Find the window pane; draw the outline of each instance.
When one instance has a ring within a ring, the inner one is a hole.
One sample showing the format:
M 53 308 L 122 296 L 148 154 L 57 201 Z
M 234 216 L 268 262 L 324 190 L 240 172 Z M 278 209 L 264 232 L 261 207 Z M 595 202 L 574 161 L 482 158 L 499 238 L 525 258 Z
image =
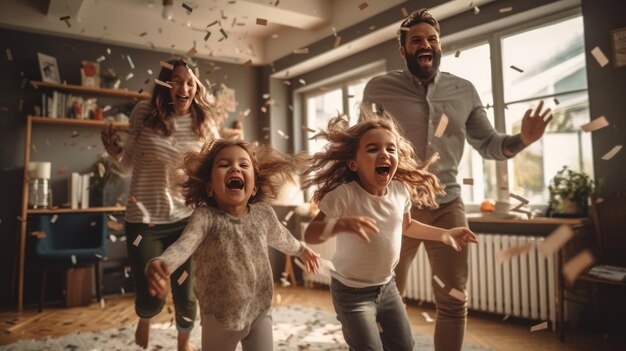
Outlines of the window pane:
M 572 94 L 560 97 L 558 106 L 545 100 L 544 110 L 546 106 L 553 108 L 553 117 L 543 137 L 509 161 L 509 168 L 512 172 L 509 182 L 509 187 L 512 192 L 523 196 L 535 203 L 547 203 L 549 197 L 547 187 L 552 177 L 564 166 L 577 171 L 582 171 L 593 177 L 593 170 L 590 133 L 583 133 L 580 126 L 590 121 L 587 92 Z M 534 101 L 509 105 L 506 111 L 507 134 L 515 134 L 520 132 L 522 118 L 527 109 L 536 107 L 539 101 Z
M 569 91 L 587 88 L 585 68 L 583 29 L 582 17 L 574 18 L 504 38 L 502 42 L 505 101 L 515 101 Z M 511 68 L 512 65 L 524 71 L 523 73 Z
M 474 47 L 461 49 L 459 57 L 455 57 L 455 51 L 442 56 L 441 70 L 452 73 L 473 83 L 484 106 L 493 106 L 493 101 L 491 75 L 490 47 L 488 42 Z M 497 190 L 494 161 L 484 160 L 466 141 L 463 157 L 459 165 L 459 172 L 457 178 L 459 184 L 463 184 L 463 178 L 470 178 L 474 179 L 474 185 L 462 185 L 462 198 L 469 203 L 479 203 L 485 198 L 495 199 L 497 195 Z M 493 108 L 486 108 L 488 116 L 493 126 Z
M 325 129 L 328 125 L 330 119 L 337 116 L 338 112 L 343 111 L 342 100 L 342 94 L 341 89 L 336 89 L 318 95 L 306 97 L 306 105 L 307 127 L 316 130 Z M 322 139 L 316 140 L 307 140 L 307 151 L 312 154 L 321 150 L 326 144 L 326 140 Z

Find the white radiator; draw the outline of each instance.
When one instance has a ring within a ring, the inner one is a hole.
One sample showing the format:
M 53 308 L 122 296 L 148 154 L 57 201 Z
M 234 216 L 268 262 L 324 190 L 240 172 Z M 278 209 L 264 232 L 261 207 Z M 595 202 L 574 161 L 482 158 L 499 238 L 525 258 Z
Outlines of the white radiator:
M 555 292 L 554 259 L 541 257 L 536 248 L 543 238 L 524 236 L 492 234 L 477 234 L 479 244 L 470 244 L 469 261 L 469 274 L 467 286 L 468 305 L 469 309 L 505 314 L 518 317 L 542 320 L 550 320 L 554 326 L 556 318 L 555 307 Z M 406 298 L 430 302 L 434 302 L 432 287 L 433 281 L 427 254 L 422 244 L 415 259 L 410 267 L 406 290 Z M 528 253 L 513 257 L 501 264 L 495 256 L 500 250 L 528 243 L 532 245 Z
M 528 236 L 489 234 L 477 234 L 479 243 L 469 245 L 469 274 L 467 286 L 468 309 L 504 314 L 517 317 L 539 320 L 550 320 L 554 326 L 556 320 L 555 305 L 555 292 L 554 259 L 541 257 L 536 248 L 543 238 Z M 415 259 L 410 267 L 405 296 L 410 299 L 434 303 L 432 287 L 434 283 L 427 255 L 423 245 L 420 245 Z M 513 257 L 503 263 L 498 262 L 496 255 L 501 250 L 528 243 L 532 245 L 528 253 Z M 310 246 L 324 258 L 330 259 L 335 251 L 336 242 L 334 238 L 322 244 Z M 305 284 L 309 286 L 314 283 L 330 285 L 330 278 L 317 274 L 304 273 Z M 304 232 L 306 224 L 302 224 Z

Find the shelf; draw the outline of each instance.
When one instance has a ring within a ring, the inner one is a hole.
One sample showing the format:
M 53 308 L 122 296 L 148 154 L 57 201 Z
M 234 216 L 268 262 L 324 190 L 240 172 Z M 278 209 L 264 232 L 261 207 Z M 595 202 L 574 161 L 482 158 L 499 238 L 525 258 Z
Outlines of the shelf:
M 30 215 L 45 214 L 52 214 L 75 213 L 89 213 L 112 212 L 124 212 L 126 207 L 120 206 L 113 206 L 111 207 L 92 207 L 84 209 L 59 208 L 57 209 L 28 209 L 26 213 Z
M 33 116 L 29 116 L 32 123 L 47 124 L 68 125 L 97 126 L 104 126 L 107 122 L 107 120 L 91 120 L 79 119 L 61 118 L 39 117 Z M 128 122 L 111 122 L 112 125 L 122 127 L 128 127 Z
M 150 94 L 118 89 L 98 88 L 66 84 L 60 84 L 37 81 L 30 81 L 30 84 L 36 89 L 41 88 L 48 88 L 66 91 L 75 92 L 82 94 L 87 94 L 111 97 L 123 98 L 150 99 Z

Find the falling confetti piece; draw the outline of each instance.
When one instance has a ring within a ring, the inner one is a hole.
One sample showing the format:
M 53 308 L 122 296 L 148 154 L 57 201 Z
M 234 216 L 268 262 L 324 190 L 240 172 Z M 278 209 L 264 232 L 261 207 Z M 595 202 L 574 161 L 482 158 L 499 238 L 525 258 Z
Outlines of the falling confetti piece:
M 602 155 L 602 160 L 609 160 L 615 156 L 622 148 L 622 145 L 617 145 L 614 147 L 607 153 L 603 156 Z
M 340 36 L 336 36 L 333 47 L 335 48 L 339 46 L 341 43 L 342 37 Z
M 193 321 L 192 319 L 185 316 L 182 316 L 182 319 L 188 322 L 193 322 Z
M 601 116 L 588 123 L 581 126 L 581 129 L 586 132 L 592 132 L 608 126 L 609 124 L 605 117 Z
M 545 257 L 549 257 L 560 248 L 568 241 L 573 237 L 573 231 L 571 227 L 566 225 L 561 225 L 548 236 L 543 242 L 538 245 L 538 251 Z
M 160 61 L 160 66 L 161 66 L 167 69 L 172 70 L 173 70 L 173 65 L 165 61 Z
M 554 98 L 553 100 L 556 105 L 559 105 L 560 102 L 559 101 L 557 98 Z
M 71 255 L 71 260 L 73 265 L 76 265 L 77 264 L 77 260 L 76 255 Z
M 126 82 L 127 81 L 133 78 L 134 76 L 134 75 L 131 71 L 130 74 L 129 72 L 125 78 Z
M 461 291 L 454 288 L 452 288 L 448 294 L 456 298 L 461 301 L 465 302 L 466 301 L 466 297 L 465 293 Z
M 473 10 L 475 15 L 478 15 L 480 12 L 480 8 L 479 10 L 478 6 L 474 6 Z
M 444 133 L 447 126 L 449 120 L 445 113 L 442 113 L 440 120 L 436 129 L 434 133 L 434 136 L 440 138 L 443 136 L 443 132 Z
M 307 82 L 303 79 L 299 79 L 300 84 L 305 85 L 306 83 Z
M 110 233 L 108 237 L 111 242 L 114 243 L 117 241 L 117 237 L 115 235 L 111 234 Z
M 546 329 L 548 328 L 548 321 L 544 321 L 546 322 L 543 322 L 533 326 L 531 326 L 530 331 L 531 332 L 533 332 Z
M 69 20 L 70 18 L 70 16 L 62 16 L 64 17 L 60 17 L 60 21 L 64 21 L 68 27 L 69 28 L 71 28 L 71 24 Z
M 427 312 L 422 312 L 422 316 L 423 316 L 426 322 L 430 323 L 434 322 L 434 321 Z
M 106 308 L 105 307 L 105 302 L 104 298 L 101 298 L 100 303 L 101 310 L 102 309 Z
M 595 48 L 590 51 L 592 55 L 596 60 L 600 66 L 601 67 L 603 67 L 609 63 L 608 59 L 603 52 L 597 45 Z
M 408 17 L 409 15 L 408 10 L 404 7 L 402 8 L 401 9 L 401 10 L 403 17 Z
M 197 54 L 197 49 L 196 51 L 195 47 L 193 47 L 187 51 L 186 56 L 191 57 Z
M 139 234 L 133 242 L 133 244 L 134 246 L 138 247 L 142 239 L 142 236 Z
M 502 323 L 503 322 L 507 321 L 510 317 L 510 314 L 506 314 L 502 319 Z
M 220 28 L 220 31 L 223 36 L 223 39 L 227 39 L 228 37 L 228 35 L 226 31 L 222 28 Z
M 182 285 L 186 279 L 187 279 L 188 275 L 187 271 L 184 271 L 178 279 L 177 281 L 178 285 Z
M 512 257 L 521 255 L 522 254 L 528 252 L 531 248 L 531 244 L 522 244 L 524 245 L 520 245 L 512 247 L 499 251 L 496 255 L 498 262 L 502 263 L 506 261 Z
M 167 83 L 155 78 L 154 80 L 156 84 L 166 87 L 171 89 L 172 87 L 171 85 Z
M 50 220 L 51 223 L 56 223 L 56 222 L 58 219 L 59 218 L 58 214 L 55 214 Z
M 292 52 L 295 54 L 308 54 L 309 52 L 309 48 L 300 48 L 302 49 L 297 49 Z
M 462 51 L 458 50 L 455 52 L 455 58 L 458 58 L 460 56 L 461 52 Z
M 364 2 L 362 3 L 358 6 L 361 11 L 365 9 L 369 6 L 367 2 Z
M 205 36 L 204 35 L 204 40 L 205 42 L 210 38 L 211 34 L 210 30 L 209 32 L 208 30 Z
M 280 136 L 285 139 L 289 139 L 289 135 L 288 135 L 283 131 L 279 129 L 278 128 L 277 132 L 279 135 Z
M 284 218 L 285 221 L 289 221 L 292 216 L 293 216 L 294 212 L 292 209 L 291 211 L 287 213 L 287 214 Z
M 445 287 L 445 285 L 441 279 L 436 275 L 433 275 L 433 278 L 440 287 L 443 288 Z
M 509 7 L 500 8 L 499 11 L 499 13 L 505 13 L 510 12 L 512 11 L 512 7 L 509 6 Z
M 473 185 L 474 183 L 474 182 L 473 178 L 463 178 L 463 184 L 466 185 Z
M 185 3 L 182 3 L 182 7 L 190 13 L 194 12 L 193 11 L 193 8 Z
M 525 72 L 523 70 L 513 65 L 511 65 L 510 68 L 519 72 L 521 73 Z
M 250 59 L 248 60 L 244 63 L 245 68 L 246 67 L 251 67 L 253 64 L 252 60 Z
M 106 57 L 103 55 L 99 57 L 96 60 L 97 64 L 98 63 L 105 61 Z
M 257 18 L 256 20 L 256 24 L 259 25 L 266 26 L 267 24 L 267 19 Z
M 10 48 L 6 48 L 5 50 L 7 58 L 8 61 L 12 61 L 13 59 L 12 52 Z

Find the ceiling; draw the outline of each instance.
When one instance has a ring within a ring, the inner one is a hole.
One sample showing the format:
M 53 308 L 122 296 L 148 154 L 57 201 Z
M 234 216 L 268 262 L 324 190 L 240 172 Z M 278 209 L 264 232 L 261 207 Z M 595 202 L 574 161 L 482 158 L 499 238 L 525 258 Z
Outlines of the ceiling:
M 380 13 L 405 1 L 399 0 L 289 0 L 173 0 L 171 20 L 163 18 L 163 0 L 3 0 L 0 4 L 0 26 L 20 30 L 35 32 L 169 52 L 234 63 L 268 64 L 308 45 Z M 490 1 L 453 0 L 431 9 L 437 18 L 441 19 Z M 393 23 L 387 28 L 380 28 L 351 43 L 350 49 L 356 49 L 360 46 L 370 46 L 394 37 L 398 23 Z M 336 59 L 337 55 L 347 55 L 342 47 L 329 51 L 327 60 Z

